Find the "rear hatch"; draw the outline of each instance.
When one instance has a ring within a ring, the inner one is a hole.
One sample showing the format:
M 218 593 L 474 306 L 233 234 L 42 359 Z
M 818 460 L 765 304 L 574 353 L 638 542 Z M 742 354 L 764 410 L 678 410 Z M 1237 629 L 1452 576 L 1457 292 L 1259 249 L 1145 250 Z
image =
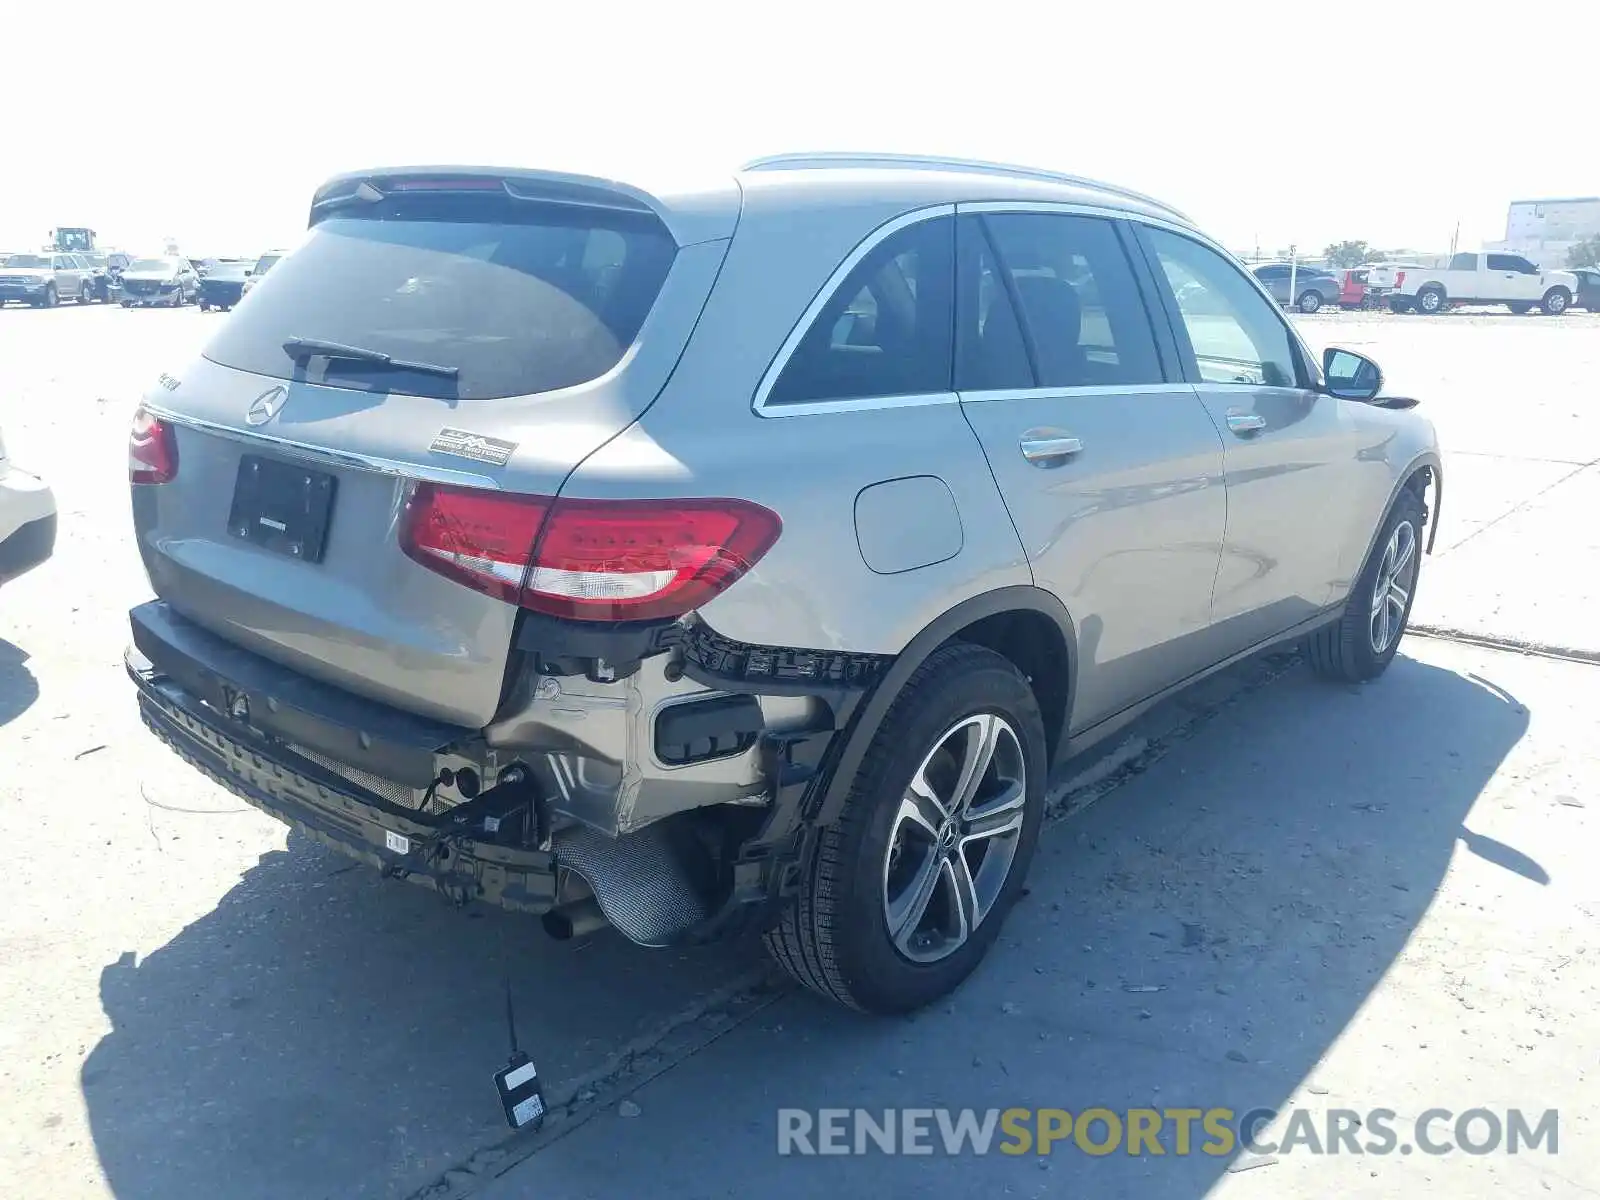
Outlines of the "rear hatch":
M 130 452 L 136 530 L 154 590 L 181 614 L 245 647 L 335 685 L 438 719 L 481 727 L 498 707 L 518 608 L 492 582 L 502 564 L 479 561 L 445 569 L 406 541 L 410 506 L 445 489 L 467 489 L 444 519 L 473 534 L 474 498 L 506 493 L 553 497 L 576 464 L 632 422 L 660 392 L 703 306 L 728 242 L 712 237 L 680 248 L 669 225 L 641 192 L 595 181 L 576 187 L 569 177 L 475 173 L 418 178 L 389 174 L 331 184 L 319 194 L 307 240 L 260 281 L 191 367 L 150 392 Z M 508 561 L 531 554 L 532 531 L 512 529 L 531 544 L 507 550 Z

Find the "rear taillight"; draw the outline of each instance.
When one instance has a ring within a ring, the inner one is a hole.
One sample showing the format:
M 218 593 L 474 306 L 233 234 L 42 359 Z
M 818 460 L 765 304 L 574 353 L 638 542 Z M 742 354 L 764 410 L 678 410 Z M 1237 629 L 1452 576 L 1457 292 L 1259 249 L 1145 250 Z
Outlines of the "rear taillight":
M 1395 288 L 1400 288 L 1403 284 L 1406 276 L 1406 272 L 1402 270 L 1397 272 L 1395 276 Z
M 533 497 L 422 483 L 415 486 L 402 523 L 401 546 L 416 561 L 467 586 L 534 611 L 570 619 L 615 621 L 673 618 L 701 606 L 736 581 L 768 551 L 782 531 L 779 516 L 756 504 L 730 499 L 620 501 Z
M 152 416 L 148 411 L 141 407 L 134 416 L 129 439 L 129 480 L 135 484 L 159 484 L 168 482 L 175 477 L 178 467 L 176 440 L 170 425 Z

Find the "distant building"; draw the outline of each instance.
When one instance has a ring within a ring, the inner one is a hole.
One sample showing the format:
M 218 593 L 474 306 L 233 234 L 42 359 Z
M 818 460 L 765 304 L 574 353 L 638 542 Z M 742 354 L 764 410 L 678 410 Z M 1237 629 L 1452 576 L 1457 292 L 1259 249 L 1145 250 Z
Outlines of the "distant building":
M 1484 249 L 1521 255 L 1545 269 L 1559 269 L 1566 265 L 1568 253 L 1577 242 L 1600 234 L 1600 197 L 1516 200 L 1509 205 L 1505 237 L 1502 241 L 1486 243 Z

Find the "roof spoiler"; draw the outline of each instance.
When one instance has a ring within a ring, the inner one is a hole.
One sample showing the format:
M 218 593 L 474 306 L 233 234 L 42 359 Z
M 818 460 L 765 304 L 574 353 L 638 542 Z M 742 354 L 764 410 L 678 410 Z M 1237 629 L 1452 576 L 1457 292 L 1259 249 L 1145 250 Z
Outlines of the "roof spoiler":
M 335 211 L 378 201 L 395 194 L 426 191 L 447 193 L 494 192 L 530 202 L 653 218 L 662 223 L 679 246 L 730 235 L 737 212 L 737 190 L 730 186 L 734 199 L 733 206 L 696 206 L 692 209 L 676 207 L 660 195 L 626 182 L 589 175 L 534 169 L 461 166 L 416 166 L 383 168 L 349 172 L 331 178 L 316 190 L 311 204 L 308 224 L 313 226 Z

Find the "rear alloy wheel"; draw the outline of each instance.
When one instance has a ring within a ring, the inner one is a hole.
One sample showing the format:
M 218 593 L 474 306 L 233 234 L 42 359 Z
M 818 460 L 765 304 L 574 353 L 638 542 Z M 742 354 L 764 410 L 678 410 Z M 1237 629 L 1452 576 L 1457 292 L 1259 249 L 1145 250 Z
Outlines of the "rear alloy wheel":
M 797 981 L 829 998 L 869 1013 L 902 1013 L 922 1007 L 954 990 L 982 960 L 1020 892 L 1042 823 L 1046 758 L 1042 718 L 1029 683 L 1010 661 L 985 647 L 955 642 L 936 651 L 911 677 L 877 731 L 836 823 L 825 828 L 794 903 L 767 937 L 768 950 Z
M 1403 488 L 1384 524 L 1367 563 L 1355 585 L 1340 620 L 1312 634 L 1308 640 L 1308 659 L 1314 672 L 1325 679 L 1346 682 L 1361 682 L 1377 678 L 1393 660 L 1409 619 L 1419 576 L 1425 509 L 1422 497 L 1410 487 Z
M 1305 314 L 1313 314 L 1320 310 L 1323 302 L 1320 294 L 1314 290 L 1308 290 L 1299 297 L 1297 304 L 1299 311 Z
M 1541 311 L 1547 315 L 1562 315 L 1570 305 L 1571 301 L 1570 293 L 1564 287 L 1553 287 L 1546 292 L 1540 303 Z
M 1416 306 L 1422 313 L 1431 315 L 1436 314 L 1444 310 L 1446 303 L 1446 297 L 1444 291 L 1437 287 L 1430 286 L 1419 291 L 1416 298 Z

